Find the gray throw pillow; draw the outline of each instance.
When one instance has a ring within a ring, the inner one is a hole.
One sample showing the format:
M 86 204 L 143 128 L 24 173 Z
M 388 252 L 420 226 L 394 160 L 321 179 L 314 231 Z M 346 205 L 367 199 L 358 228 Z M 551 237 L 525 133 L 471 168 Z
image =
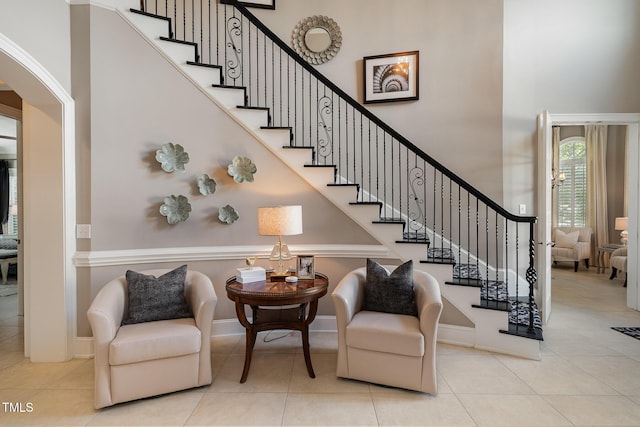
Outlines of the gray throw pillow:
M 415 300 L 413 280 L 413 264 L 412 259 L 397 267 L 390 275 L 385 268 L 373 260 L 367 258 L 367 272 L 364 290 L 363 310 L 418 316 L 417 307 Z
M 128 314 L 123 320 L 122 325 L 180 318 L 194 317 L 187 304 L 184 294 L 187 265 L 183 265 L 157 278 L 152 275 L 147 275 L 129 270 L 125 273 L 128 286 L 128 295 L 129 301 Z

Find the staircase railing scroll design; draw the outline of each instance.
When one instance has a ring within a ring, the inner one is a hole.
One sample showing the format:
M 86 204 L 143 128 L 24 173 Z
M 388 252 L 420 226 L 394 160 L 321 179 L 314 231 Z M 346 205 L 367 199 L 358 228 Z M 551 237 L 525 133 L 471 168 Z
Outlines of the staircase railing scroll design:
M 224 85 L 244 88 L 246 105 L 269 109 L 269 126 L 292 129 L 292 146 L 313 148 L 313 164 L 335 167 L 335 184 L 358 184 L 357 203 L 380 205 L 381 221 L 404 223 L 401 243 L 427 243 L 426 261 L 455 263 L 458 283 L 481 287 L 482 304 L 498 307 L 507 305 L 527 311 L 528 316 L 521 316 L 510 328 L 531 336 L 540 335 L 534 321 L 534 288 L 536 284 L 534 232 L 535 217 L 514 215 L 416 146 L 367 109 L 301 57 L 237 0 L 225 0 L 224 4 L 211 0 L 141 0 L 141 9 L 147 13 L 170 18 L 173 38 L 198 44 L 200 62 L 223 66 Z

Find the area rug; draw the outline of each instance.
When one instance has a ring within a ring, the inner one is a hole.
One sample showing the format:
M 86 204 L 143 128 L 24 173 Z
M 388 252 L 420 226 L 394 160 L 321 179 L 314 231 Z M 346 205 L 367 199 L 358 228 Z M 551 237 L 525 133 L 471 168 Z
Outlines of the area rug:
M 0 297 L 4 297 L 9 296 L 16 294 L 17 294 L 17 285 L 15 284 L 11 284 L 1 285 L 0 283 Z
M 640 327 L 612 327 L 612 329 L 637 339 L 640 339 Z

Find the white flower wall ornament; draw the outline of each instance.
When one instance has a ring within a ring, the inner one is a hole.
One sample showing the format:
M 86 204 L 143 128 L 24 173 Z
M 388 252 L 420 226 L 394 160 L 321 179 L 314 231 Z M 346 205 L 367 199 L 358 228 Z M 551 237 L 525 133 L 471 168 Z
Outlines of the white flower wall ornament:
M 216 181 L 208 176 L 208 174 L 204 174 L 197 179 L 197 184 L 200 194 L 207 196 L 215 193 L 217 185 Z
M 228 224 L 232 224 L 239 219 L 239 214 L 231 205 L 227 205 L 219 209 L 219 215 L 218 217 L 221 222 L 225 222 Z
M 161 168 L 166 172 L 170 173 L 176 171 L 185 172 L 185 164 L 189 162 L 189 155 L 180 144 L 174 144 L 170 142 L 163 145 L 160 149 L 156 151 L 156 160 L 161 164 Z
M 164 203 L 161 205 L 159 210 L 160 214 L 166 217 L 169 224 L 175 224 L 186 221 L 188 218 L 192 209 L 187 197 L 180 195 L 176 196 L 172 195 L 164 198 Z
M 253 182 L 254 180 L 253 174 L 255 174 L 257 170 L 256 166 L 249 158 L 240 156 L 233 157 L 232 163 L 228 165 L 227 171 L 229 176 L 233 177 L 234 181 L 238 183 L 247 182 Z

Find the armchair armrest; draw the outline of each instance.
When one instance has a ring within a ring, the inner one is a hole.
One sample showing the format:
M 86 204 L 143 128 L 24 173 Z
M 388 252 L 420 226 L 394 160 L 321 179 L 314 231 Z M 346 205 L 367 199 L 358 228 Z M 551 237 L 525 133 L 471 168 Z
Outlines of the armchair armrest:
M 338 328 L 341 324 L 344 328 L 348 324 L 356 313 L 361 310 L 364 294 L 364 286 L 366 278 L 366 268 L 360 268 L 349 273 L 340 281 L 332 293 L 332 297 L 336 310 L 336 317 L 338 324 Z
M 200 272 L 194 271 L 188 271 L 186 279 L 186 300 L 194 316 L 196 324 L 200 330 L 207 328 L 210 330 L 216 304 L 217 304 L 217 298 L 211 280 L 207 276 Z
M 98 293 L 94 299 L 87 313 L 88 318 L 93 332 L 94 342 L 94 359 L 95 393 L 94 398 L 96 408 L 112 405 L 111 388 L 111 380 L 109 362 L 109 345 L 115 337 L 123 319 L 127 295 L 126 277 L 120 277 L 107 283 Z
M 618 256 L 627 256 L 627 247 L 622 247 L 613 251 L 611 255 L 612 258 Z
M 414 288 L 416 297 L 416 301 L 420 322 L 420 327 L 421 331 L 425 337 L 433 338 L 434 343 L 437 336 L 437 328 L 443 305 L 439 285 L 434 277 L 423 271 L 414 271 Z

